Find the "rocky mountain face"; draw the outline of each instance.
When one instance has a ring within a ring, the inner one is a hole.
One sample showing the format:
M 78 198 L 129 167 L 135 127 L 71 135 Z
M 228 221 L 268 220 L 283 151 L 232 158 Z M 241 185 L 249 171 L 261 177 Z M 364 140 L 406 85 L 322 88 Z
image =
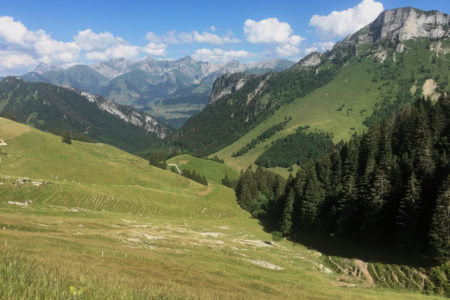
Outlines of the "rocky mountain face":
M 117 58 L 115 59 L 111 59 L 107 61 L 101 62 L 96 63 L 90 66 L 91 68 L 104 76 L 109 79 L 112 79 L 123 74 L 128 72 L 130 69 L 130 62 L 124 58 Z
M 417 85 L 422 86 L 426 82 L 435 82 L 424 77 L 426 72 L 433 73 L 431 67 L 428 72 L 417 57 L 433 61 L 440 57 L 445 60 L 450 52 L 449 43 L 449 15 L 436 11 L 423 11 L 409 7 L 385 11 L 373 22 L 335 45 L 331 50 L 324 53 L 311 53 L 289 68 L 279 73 L 274 73 L 270 76 L 250 76 L 243 74 L 224 75 L 218 78 L 214 84 L 210 97 L 209 105 L 200 113 L 187 121 L 176 135 L 177 141 L 204 155 L 212 153 L 224 147 L 228 143 L 233 142 L 280 107 L 306 95 L 314 90 L 327 84 L 348 64 L 357 64 L 366 58 L 371 65 L 376 60 L 377 78 L 373 79 L 373 88 L 377 89 L 382 97 L 388 98 L 383 92 L 391 94 L 395 91 L 404 90 L 410 95 L 409 89 L 417 91 Z M 376 82 L 389 77 L 392 87 L 377 87 Z M 416 79 L 410 83 L 411 70 L 416 70 L 420 75 L 420 81 Z M 437 85 L 442 89 L 446 89 L 449 80 L 443 77 Z M 392 64 L 392 70 L 386 71 L 387 67 L 382 67 L 385 62 Z M 372 77 L 374 74 L 362 73 L 362 76 Z M 216 139 L 210 137 L 216 135 L 221 136 Z M 404 88 L 406 81 L 411 85 Z M 204 140 L 202 136 L 209 136 Z M 423 53 L 419 54 L 419 48 Z M 410 67 L 410 71 L 405 71 Z
M 380 42 L 382 41 L 391 43 L 391 46 L 396 47 L 399 51 L 403 51 L 404 47 L 403 41 L 419 38 L 432 39 L 448 39 L 450 36 L 449 30 L 450 26 L 450 15 L 443 13 L 436 10 L 432 11 L 424 11 L 410 7 L 401 8 L 384 11 L 372 22 L 357 32 L 349 36 L 339 43 L 330 51 L 334 54 L 346 48 L 350 47 L 354 48 L 363 44 Z
M 229 95 L 241 89 L 248 80 L 252 75 L 240 72 L 240 73 L 227 74 L 220 77 L 214 82 L 211 94 L 210 93 L 209 104 L 213 103 L 225 96 Z
M 10 118 L 20 122 L 28 124 L 40 129 L 57 133 L 63 131 L 70 131 L 76 136 L 80 136 L 86 139 L 107 143 L 131 152 L 137 152 L 145 150 L 158 143 L 170 133 L 171 129 L 151 116 L 145 113 L 126 106 L 116 104 L 102 97 L 68 87 L 63 87 L 45 83 L 31 83 L 17 77 L 7 77 L 0 82 L 0 116 Z
M 134 62 L 121 58 L 113 59 L 88 66 L 84 65 L 78 65 L 64 70 L 57 66 L 40 65 L 32 72 L 26 74 L 22 77 L 27 81 L 38 82 L 48 82 L 53 84 L 71 87 L 94 94 L 99 94 L 119 104 L 129 105 L 149 113 L 161 119 L 172 121 L 175 126 L 201 110 L 208 102 L 208 97 L 215 79 L 224 74 L 229 74 L 237 72 L 246 72 L 254 74 L 261 74 L 272 71 L 281 71 L 291 66 L 293 62 L 286 60 L 269 60 L 247 64 L 242 64 L 237 61 L 233 61 L 223 64 L 214 64 L 195 60 L 189 56 L 176 60 L 157 60 L 149 58 Z
M 123 105 L 119 105 L 113 102 L 102 97 L 77 90 L 76 89 L 68 88 L 77 93 L 92 103 L 95 103 L 100 110 L 105 112 L 118 118 L 125 122 L 133 125 L 155 135 L 160 139 L 165 139 L 170 132 L 170 128 L 164 125 L 153 117 L 141 111 L 138 111 L 129 107 Z

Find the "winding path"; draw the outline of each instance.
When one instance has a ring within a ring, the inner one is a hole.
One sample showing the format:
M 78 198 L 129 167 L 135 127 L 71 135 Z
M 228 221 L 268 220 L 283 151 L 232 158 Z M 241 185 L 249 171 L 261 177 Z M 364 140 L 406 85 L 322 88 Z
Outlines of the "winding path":
M 172 163 L 167 165 L 170 166 L 168 167 L 174 166 L 177 170 L 179 174 L 183 174 L 182 173 L 177 164 Z

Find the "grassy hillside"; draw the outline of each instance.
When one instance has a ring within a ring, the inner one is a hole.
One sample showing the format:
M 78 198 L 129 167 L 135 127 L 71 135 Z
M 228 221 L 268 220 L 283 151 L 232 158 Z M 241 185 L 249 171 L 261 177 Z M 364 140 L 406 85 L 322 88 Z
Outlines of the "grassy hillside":
M 206 176 L 207 179 L 216 183 L 221 183 L 221 181 L 227 174 L 230 179 L 238 179 L 239 175 L 238 171 L 234 168 L 229 166 L 212 160 L 194 157 L 190 155 L 184 154 L 173 157 L 167 161 L 170 164 L 175 164 L 182 170 L 186 169 L 194 170 L 199 174 Z
M 355 132 L 363 132 L 367 127 L 362 123 L 371 116 L 375 107 L 389 109 L 395 102 L 399 94 L 404 96 L 405 92 L 418 96 L 422 95 L 424 84 L 429 96 L 437 96 L 430 92 L 425 84 L 428 79 L 433 79 L 437 84 L 437 90 L 441 93 L 450 91 L 448 76 L 448 69 L 450 65 L 450 53 L 437 52 L 437 44 L 446 49 L 450 48 L 450 41 L 438 42 L 432 42 L 424 40 L 406 42 L 407 50 L 403 53 L 397 53 L 393 51 L 387 51 L 387 58 L 382 62 L 371 52 L 355 57 L 343 66 L 332 81 L 301 98 L 296 99 L 291 103 L 283 106 L 273 114 L 235 142 L 214 154 L 224 159 L 226 163 L 237 168 L 242 169 L 255 162 L 258 157 L 277 139 L 294 133 L 299 126 L 310 126 L 311 130 L 317 129 L 334 134 L 334 142 L 347 139 Z M 280 123 L 288 117 L 293 118 L 284 129 L 240 157 L 233 158 L 232 155 L 270 127 Z M 378 109 L 378 115 L 382 114 L 382 109 Z
M 6 141 L 7 146 L 0 146 L 0 298 L 5 299 L 67 299 L 80 292 L 78 299 L 215 299 L 222 298 L 267 299 L 281 298 L 286 299 L 417 299 L 426 297 L 403 290 L 371 288 L 364 283 L 345 278 L 324 266 L 325 262 L 318 252 L 288 241 L 272 242 L 270 235 L 261 230 L 261 226 L 237 205 L 233 191 L 213 182 L 208 187 L 204 187 L 171 172 L 154 168 L 144 160 L 103 144 L 88 144 L 74 141 L 72 145 L 63 144 L 59 137 L 4 119 L 0 118 L 0 139 Z M 20 186 L 18 178 L 26 183 Z

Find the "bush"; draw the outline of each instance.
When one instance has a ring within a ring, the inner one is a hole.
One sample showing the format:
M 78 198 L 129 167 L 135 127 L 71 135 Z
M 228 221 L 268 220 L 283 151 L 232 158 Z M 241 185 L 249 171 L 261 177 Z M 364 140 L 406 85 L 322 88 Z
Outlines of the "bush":
M 70 132 L 64 132 L 62 136 L 62 142 L 68 144 L 72 144 L 72 136 Z
M 274 241 L 281 241 L 283 238 L 283 236 L 281 232 L 277 231 L 272 231 L 274 232 L 271 232 L 273 242 Z

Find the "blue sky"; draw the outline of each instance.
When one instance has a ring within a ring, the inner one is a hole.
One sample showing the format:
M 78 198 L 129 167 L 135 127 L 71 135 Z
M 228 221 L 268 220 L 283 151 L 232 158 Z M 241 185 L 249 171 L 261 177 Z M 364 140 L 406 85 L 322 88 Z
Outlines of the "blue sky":
M 296 60 L 315 50 L 324 51 L 332 47 L 333 43 L 354 32 L 374 19 L 382 10 L 405 6 L 411 6 L 425 10 L 437 9 L 445 13 L 450 12 L 450 1 L 441 0 L 431 1 L 374 0 L 314 1 L 246 1 L 106 1 L 85 0 L 69 1 L 50 1 L 0 0 L 0 74 L 19 74 L 32 69 L 39 63 L 52 63 L 68 66 L 78 63 L 90 63 L 111 58 L 124 57 L 134 60 L 149 56 L 159 59 L 176 59 L 189 54 L 196 59 L 220 63 L 234 59 L 244 62 L 261 60 L 269 58 L 284 58 Z

